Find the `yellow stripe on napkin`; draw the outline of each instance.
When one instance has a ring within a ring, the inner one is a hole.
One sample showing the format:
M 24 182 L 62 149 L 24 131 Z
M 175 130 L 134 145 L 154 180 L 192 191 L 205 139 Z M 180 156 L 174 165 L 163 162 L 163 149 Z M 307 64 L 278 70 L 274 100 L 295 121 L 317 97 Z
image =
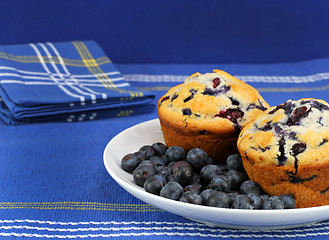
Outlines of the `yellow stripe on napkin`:
M 37 56 L 19 56 L 2 52 L 0 52 L 0 58 L 18 62 L 27 63 L 40 63 L 40 58 Z M 65 58 L 60 58 L 63 60 L 64 64 L 70 66 L 85 67 L 86 65 L 84 61 L 82 60 L 73 59 Z M 60 57 L 52 56 L 51 59 L 47 56 L 43 56 L 41 57 L 45 63 L 49 63 L 62 64 L 59 58 Z M 96 65 L 100 66 L 104 64 L 111 63 L 111 60 L 107 57 L 100 57 L 102 58 L 92 59 L 94 60 Z
M 117 91 L 121 93 L 129 93 L 131 97 L 138 97 L 138 96 L 142 97 L 143 93 L 139 91 L 130 91 L 119 89 L 115 86 L 115 85 L 94 60 L 95 60 L 90 52 L 86 46 L 83 42 L 75 41 L 77 42 L 72 42 L 73 44 L 76 48 L 89 71 L 98 79 L 99 79 L 102 84 L 107 88 L 109 88 Z

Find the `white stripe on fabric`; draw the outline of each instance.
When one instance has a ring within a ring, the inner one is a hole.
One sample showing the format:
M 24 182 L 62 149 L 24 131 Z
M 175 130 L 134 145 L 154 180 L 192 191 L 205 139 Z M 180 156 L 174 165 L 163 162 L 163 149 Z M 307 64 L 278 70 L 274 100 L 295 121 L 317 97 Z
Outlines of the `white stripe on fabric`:
M 269 76 L 247 75 L 234 75 L 235 77 L 240 79 L 246 82 L 252 82 L 275 83 L 307 83 L 320 81 L 329 79 L 329 72 L 327 73 L 319 73 L 311 75 L 301 76 Z M 158 75 L 136 74 L 125 74 L 124 77 L 127 81 L 146 82 L 183 82 L 190 76 L 186 75 Z
M 26 234 L 32 234 L 31 237 L 35 237 L 40 236 L 48 238 L 74 238 L 97 237 L 141 236 L 189 236 L 212 237 L 227 238 L 231 237 L 236 238 L 244 237 L 255 238 L 267 237 L 272 238 L 306 238 L 310 236 L 328 236 L 329 223 L 327 222 L 314 224 L 304 228 L 275 230 L 243 230 L 215 228 L 202 224 L 191 222 L 192 223 L 172 222 L 157 222 L 153 221 L 145 222 L 139 222 L 135 221 L 127 222 L 118 222 L 114 221 L 106 222 L 97 222 L 93 221 L 87 222 L 64 222 L 46 221 L 26 219 L 22 220 L 17 219 L 15 220 L 0 220 L 0 223 L 4 224 L 0 229 L 7 230 L 30 230 L 56 233 L 58 234 L 47 234 L 12 232 L 0 232 L 0 235 L 5 236 L 13 236 L 17 234 L 21 234 L 21 236 L 26 236 Z M 83 234 L 75 234 L 65 235 L 64 232 L 75 233 L 80 232 Z M 94 233 L 98 231 L 109 232 L 111 233 Z
M 70 80 L 71 80 L 75 83 L 74 86 L 70 86 L 74 89 L 79 93 L 90 96 L 91 100 L 92 104 L 96 103 L 96 96 L 95 94 L 90 92 L 89 89 L 82 87 L 78 81 L 70 75 L 70 73 L 67 69 L 65 65 L 63 60 L 57 50 L 53 45 L 48 43 L 48 44 L 54 52 L 58 58 L 61 65 L 64 71 Z M 65 76 L 61 73 L 57 67 L 57 65 L 51 60 L 52 64 L 56 72 L 57 72 L 60 74 L 62 74 L 61 77 L 66 83 L 66 78 L 62 77 Z M 79 88 L 82 88 L 88 92 L 85 92 Z M 53 58 L 51 54 L 50 57 L 52 59 Z M 42 43 L 41 45 L 44 47 L 45 47 Z
M 253 82 L 276 83 L 304 83 L 315 82 L 329 79 L 329 72 L 327 73 L 319 73 L 303 76 L 271 76 L 249 75 L 236 75 L 234 76 L 246 82 Z M 115 78 L 111 78 L 112 81 L 117 81 L 126 79 L 127 81 L 154 82 L 182 82 L 190 76 L 186 75 L 159 75 L 137 74 L 125 74 L 123 78 L 121 77 Z M 98 81 L 97 77 L 105 76 L 120 75 L 120 72 L 116 71 L 111 72 L 103 73 L 92 75 L 94 74 L 70 75 L 74 78 L 92 78 Z M 38 72 L 34 72 L 21 70 L 11 67 L 0 66 L 0 70 L 9 70 L 17 72 L 22 74 L 33 75 L 39 75 L 48 76 L 48 73 Z M 0 73 L 0 75 L 6 76 L 10 76 L 9 73 Z M 16 75 L 10 75 L 26 78 L 29 76 Z M 69 76 L 66 74 L 59 74 L 62 76 Z M 52 73 L 53 76 L 58 76 L 58 74 Z
M 279 238 L 283 239 L 288 238 L 304 238 L 320 236 L 328 236 L 329 232 L 313 232 L 302 234 L 275 234 L 267 233 L 259 234 L 249 233 L 232 234 L 212 233 L 190 232 L 166 232 L 168 231 L 140 232 L 140 230 L 136 232 L 110 233 L 102 233 L 96 234 L 92 233 L 86 234 L 76 234 L 78 235 L 71 234 L 67 235 L 63 234 L 45 234 L 31 233 L 9 232 L 0 232 L 0 236 L 8 237 L 11 236 L 20 237 L 43 238 L 55 238 L 64 239 L 87 238 L 93 238 L 100 237 L 104 238 L 115 237 L 127 237 L 156 236 L 172 236 L 193 237 L 198 237 L 221 238 L 260 238 L 264 237 L 271 238 Z
M 88 78 L 101 77 L 106 76 L 121 75 L 121 73 L 116 71 L 117 72 L 111 72 L 103 73 L 93 74 L 77 75 L 73 75 L 74 77 L 79 78 L 86 78 L 90 77 Z M 111 76 L 111 80 L 113 79 Z
M 187 78 L 190 76 L 180 75 L 155 75 L 137 74 L 125 74 L 124 77 L 127 81 L 144 82 L 182 82 Z
M 58 85 L 57 83 L 51 82 L 45 81 L 47 82 L 35 81 L 27 81 L 15 80 L 3 79 L 5 80 L 0 80 L 0 83 L 15 84 L 32 85 Z M 100 83 L 101 84 L 95 83 L 85 83 L 82 85 L 87 86 L 104 87 L 104 85 Z M 120 84 L 118 84 L 115 86 L 119 88 L 121 87 L 125 87 L 130 86 L 129 83 L 124 83 Z M 62 86 L 71 86 L 75 84 L 76 83 L 68 82 L 66 83 L 61 83 Z
M 26 76 L 18 74 L 10 73 L 0 73 L 0 77 L 8 77 L 8 76 L 21 78 L 24 79 L 44 80 L 51 80 L 51 78 L 47 77 L 30 76 Z M 80 79 L 77 81 L 82 82 L 95 82 L 100 81 L 96 78 L 94 79 Z M 114 81 L 112 82 L 115 82 L 120 81 L 125 79 L 122 77 L 118 78 L 112 78 L 110 79 Z M 59 74 L 54 74 L 52 75 L 56 76 Z M 74 78 L 75 75 L 70 75 Z M 60 75 L 64 76 L 63 74 Z
M 46 72 L 54 83 L 65 93 L 69 96 L 77 98 L 81 99 L 80 100 L 80 102 L 84 102 L 85 100 L 86 99 L 82 96 L 77 95 L 71 92 L 63 86 L 62 85 L 52 74 L 45 63 L 42 57 L 40 52 L 34 44 L 29 44 L 34 50 L 36 53 L 39 59 L 41 64 Z
M 17 72 L 23 74 L 37 75 L 41 75 L 48 76 L 48 74 L 44 72 L 35 72 L 22 70 L 16 69 L 18 68 L 4 66 L 0 66 L 0 70 L 8 70 Z
M 238 78 L 246 82 L 261 82 L 280 83 L 307 83 L 316 82 L 329 79 L 329 73 L 317 73 L 317 74 L 302 76 L 252 76 L 254 75 L 246 76 L 235 76 Z
M 57 67 L 57 66 L 54 61 L 52 56 L 48 50 L 45 46 L 44 44 L 40 43 L 37 45 L 41 46 L 41 47 L 46 54 L 49 59 L 51 65 L 57 74 L 61 83 L 66 83 L 70 82 L 71 83 L 73 81 L 69 81 L 69 79 L 63 77 L 63 75 L 59 70 Z M 86 93 L 80 90 L 80 89 L 73 85 L 68 85 L 69 87 L 77 92 L 76 94 L 81 94 L 80 97 L 81 105 L 85 105 L 85 97 L 83 96 L 82 95 L 90 95 Z M 93 101 L 95 98 L 95 96 L 90 96 L 92 99 Z
M 113 72 L 102 73 L 98 74 L 87 74 L 77 75 L 71 74 L 72 77 L 77 78 L 93 78 L 97 80 L 98 80 L 97 77 L 102 76 L 107 76 L 120 75 L 121 73 L 117 71 L 113 71 Z M 48 74 L 43 72 L 34 72 L 22 70 L 17 69 L 17 68 L 2 66 L 0 66 L 0 70 L 8 70 L 17 72 L 21 74 L 34 75 L 39 75 L 48 76 Z M 124 79 L 123 77 L 119 77 L 117 78 L 111 78 L 111 80 L 113 79 L 117 81 L 121 80 L 125 80 Z M 0 73 L 1 74 L 13 74 L 11 73 Z M 57 76 L 57 74 L 53 73 L 52 72 L 53 76 Z M 23 75 L 19 75 L 15 75 L 12 76 L 21 76 Z M 67 76 L 66 74 L 62 74 L 60 75 Z
M 316 227 L 307 229 L 297 229 L 289 230 L 291 229 L 273 230 L 242 230 L 228 229 L 212 228 L 205 225 L 201 227 L 191 226 L 153 226 L 147 227 L 134 225 L 136 226 L 120 227 L 90 227 L 68 228 L 49 227 L 41 226 L 43 227 L 24 225 L 8 225 L 4 226 L 0 226 L 0 229 L 7 229 L 5 230 L 14 229 L 23 229 L 54 232 L 56 231 L 59 232 L 81 232 L 94 231 L 92 232 L 101 231 L 118 231 L 141 230 L 150 231 L 154 230 L 158 231 L 162 230 L 173 231 L 171 230 L 184 231 L 184 230 L 191 231 L 208 232 L 217 233 L 215 232 L 226 233 L 228 232 L 233 233 L 243 233 L 247 232 L 258 233 L 262 234 L 263 233 L 273 233 L 278 232 L 287 234 L 290 233 L 303 233 L 305 234 L 310 231 L 312 232 L 319 231 L 325 231 L 329 229 L 329 227 L 325 227 L 317 228 Z
M 51 48 L 55 53 L 58 58 L 62 68 L 69 78 L 76 82 L 79 87 L 89 92 L 91 97 L 93 101 L 93 103 L 96 103 L 96 99 L 95 95 L 101 95 L 103 99 L 107 99 L 107 95 L 105 93 L 97 92 L 96 92 L 89 88 L 84 86 L 85 85 L 80 84 L 80 82 L 72 76 L 70 72 L 68 70 L 60 54 L 57 50 L 53 44 L 48 42 L 47 45 L 49 45 Z

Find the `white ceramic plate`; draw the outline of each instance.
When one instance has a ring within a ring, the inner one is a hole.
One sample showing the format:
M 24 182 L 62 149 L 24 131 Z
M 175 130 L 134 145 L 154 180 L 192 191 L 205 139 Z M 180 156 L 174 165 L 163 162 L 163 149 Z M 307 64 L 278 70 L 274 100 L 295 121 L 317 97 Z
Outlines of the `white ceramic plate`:
M 279 210 L 244 210 L 219 208 L 196 205 L 167 199 L 144 191 L 144 189 L 134 184 L 132 175 L 121 169 L 121 160 L 124 155 L 137 151 L 142 145 L 150 145 L 156 142 L 164 142 L 160 128 L 159 119 L 154 119 L 134 126 L 120 133 L 111 140 L 106 147 L 103 155 L 105 167 L 114 180 L 122 187 L 137 198 L 153 206 L 195 221 L 204 223 L 212 226 L 216 226 L 239 229 L 277 229 L 290 228 L 307 225 L 313 223 L 329 219 L 329 206 L 315 207 L 311 208 Z

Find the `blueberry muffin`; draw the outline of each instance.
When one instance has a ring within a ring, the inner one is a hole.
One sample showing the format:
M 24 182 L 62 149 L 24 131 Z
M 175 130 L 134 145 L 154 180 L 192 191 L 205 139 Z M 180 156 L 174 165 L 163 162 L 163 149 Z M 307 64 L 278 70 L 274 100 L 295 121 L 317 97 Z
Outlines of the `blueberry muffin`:
M 193 148 L 198 147 L 204 149 L 215 162 L 224 162 L 230 154 L 238 152 L 236 145 L 238 136 L 240 131 L 244 126 L 269 107 L 256 89 L 242 81 L 221 70 L 214 70 L 214 72 L 204 74 L 196 73 L 186 79 L 184 83 L 174 87 L 158 100 L 158 115 L 160 120 L 161 128 L 167 146 L 173 146 L 177 145 L 182 147 L 187 151 Z
M 278 106 L 271 108 L 263 113 L 241 131 L 238 141 L 238 148 L 243 160 L 243 165 L 251 180 L 258 182 L 261 186 L 268 194 L 273 195 L 292 194 L 295 198 L 297 207 L 301 208 L 325 205 L 329 205 L 329 104 L 322 100 L 307 98 L 296 101 L 289 100 Z

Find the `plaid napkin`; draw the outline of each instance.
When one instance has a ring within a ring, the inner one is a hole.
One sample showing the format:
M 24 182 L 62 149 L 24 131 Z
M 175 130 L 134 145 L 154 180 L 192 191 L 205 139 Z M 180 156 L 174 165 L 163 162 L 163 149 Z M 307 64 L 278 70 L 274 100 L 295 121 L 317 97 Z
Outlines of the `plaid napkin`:
M 29 122 L 41 122 L 45 121 L 68 122 L 129 115 L 149 112 L 154 109 L 153 101 L 154 95 L 132 88 L 97 44 L 92 41 L 78 42 L 52 43 L 43 43 L 19 45 L 0 46 L 0 118 L 9 125 L 14 125 Z

